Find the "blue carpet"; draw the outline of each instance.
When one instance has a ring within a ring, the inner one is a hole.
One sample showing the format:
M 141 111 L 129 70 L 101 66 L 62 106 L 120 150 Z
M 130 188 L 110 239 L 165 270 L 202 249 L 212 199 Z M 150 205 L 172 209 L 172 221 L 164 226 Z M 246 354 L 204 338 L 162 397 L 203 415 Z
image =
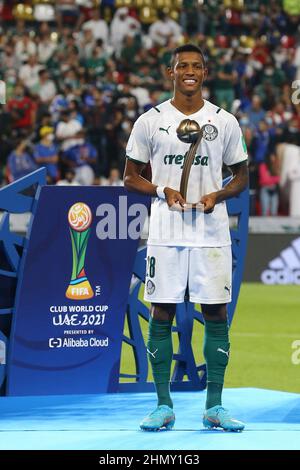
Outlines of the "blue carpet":
M 224 405 L 231 411 L 232 416 L 245 422 L 247 427 L 243 433 L 228 433 L 221 430 L 203 430 L 201 417 L 205 401 L 205 392 L 184 392 L 173 393 L 174 408 L 176 415 L 176 422 L 174 430 L 170 432 L 148 433 L 139 430 L 139 421 L 156 406 L 154 394 L 67 395 L 62 396 L 14 397 L 0 397 L 0 450 L 17 449 L 21 450 L 34 449 L 74 449 L 104 450 L 145 449 L 207 450 L 238 449 L 277 449 L 300 450 L 300 395 L 291 393 L 258 389 L 224 389 Z

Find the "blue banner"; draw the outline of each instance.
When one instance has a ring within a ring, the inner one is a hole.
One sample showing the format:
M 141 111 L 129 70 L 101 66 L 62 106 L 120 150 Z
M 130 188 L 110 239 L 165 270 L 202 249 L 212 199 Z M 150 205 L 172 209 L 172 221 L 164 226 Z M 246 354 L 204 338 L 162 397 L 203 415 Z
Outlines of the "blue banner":
M 55 187 L 47 186 L 42 188 L 25 252 L 23 271 L 19 280 L 13 322 L 8 367 L 7 395 L 71 394 L 113 392 L 117 390 L 123 328 L 132 270 L 140 234 L 150 203 L 149 197 L 127 192 L 124 188 L 96 187 Z

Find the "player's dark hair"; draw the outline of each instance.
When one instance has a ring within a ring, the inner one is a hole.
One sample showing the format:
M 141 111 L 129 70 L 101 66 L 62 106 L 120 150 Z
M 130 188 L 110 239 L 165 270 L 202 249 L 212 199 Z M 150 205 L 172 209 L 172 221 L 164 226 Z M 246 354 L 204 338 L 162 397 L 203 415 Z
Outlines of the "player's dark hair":
M 204 55 L 201 49 L 197 46 L 191 43 L 187 43 L 189 44 L 185 44 L 174 49 L 172 55 L 170 63 L 170 67 L 173 67 L 174 65 L 176 55 L 183 52 L 194 52 L 198 53 L 201 56 L 203 63 L 204 68 L 206 66 L 205 59 Z

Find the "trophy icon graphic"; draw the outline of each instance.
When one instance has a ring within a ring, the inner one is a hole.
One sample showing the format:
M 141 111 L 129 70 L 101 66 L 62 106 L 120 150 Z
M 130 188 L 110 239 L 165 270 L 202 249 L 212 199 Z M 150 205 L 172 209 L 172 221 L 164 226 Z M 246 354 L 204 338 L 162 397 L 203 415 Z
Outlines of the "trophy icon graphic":
M 90 227 L 92 220 L 91 210 L 87 204 L 80 202 L 78 202 L 70 207 L 68 214 L 68 222 L 69 222 L 72 247 L 73 263 L 71 279 L 70 283 L 65 294 L 67 298 L 79 300 L 88 299 L 93 297 L 94 293 L 86 275 L 84 265 L 87 246 L 90 233 Z
M 180 192 L 185 201 L 187 196 L 188 182 L 190 173 L 197 149 L 202 139 L 203 135 L 203 130 L 195 120 L 186 119 L 181 122 L 176 130 L 178 138 L 183 142 L 191 144 L 184 161 L 181 178 L 180 185 Z M 203 204 L 199 203 L 189 203 L 187 202 L 183 209 L 180 205 L 176 210 L 198 210 L 203 211 Z

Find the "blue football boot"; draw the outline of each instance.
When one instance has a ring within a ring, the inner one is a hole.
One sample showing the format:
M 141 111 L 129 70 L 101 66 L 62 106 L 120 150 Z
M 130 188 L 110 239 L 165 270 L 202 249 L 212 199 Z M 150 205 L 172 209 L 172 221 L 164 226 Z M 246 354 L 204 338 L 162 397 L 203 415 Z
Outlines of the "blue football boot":
M 144 418 L 140 424 L 140 429 L 147 431 L 157 431 L 163 428 L 170 430 L 173 428 L 175 421 L 175 415 L 172 408 L 166 405 L 159 405 L 154 411 Z
M 230 417 L 229 412 L 220 405 L 215 406 L 206 410 L 205 410 L 203 418 L 203 426 L 210 429 L 215 428 L 221 428 L 227 431 L 232 431 L 236 432 L 244 430 L 245 424 L 237 420 Z

